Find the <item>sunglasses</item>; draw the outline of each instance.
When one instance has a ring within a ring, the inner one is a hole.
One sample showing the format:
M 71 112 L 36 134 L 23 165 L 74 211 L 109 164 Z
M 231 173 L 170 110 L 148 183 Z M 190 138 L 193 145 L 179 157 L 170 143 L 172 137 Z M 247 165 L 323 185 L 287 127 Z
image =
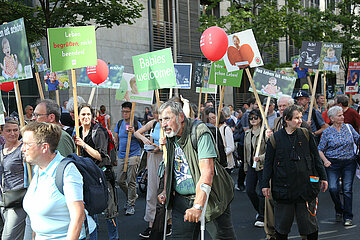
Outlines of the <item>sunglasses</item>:
M 260 118 L 257 116 L 253 116 L 249 117 L 249 120 L 258 120 Z

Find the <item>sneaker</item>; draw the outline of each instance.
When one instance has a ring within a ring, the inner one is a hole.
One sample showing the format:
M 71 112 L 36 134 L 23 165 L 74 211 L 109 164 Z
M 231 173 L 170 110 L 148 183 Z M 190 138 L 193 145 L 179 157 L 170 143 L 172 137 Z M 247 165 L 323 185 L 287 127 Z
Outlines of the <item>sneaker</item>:
M 129 206 L 127 202 L 124 204 L 124 210 L 127 210 Z
M 264 222 L 260 221 L 256 221 L 254 224 L 255 227 L 259 227 L 260 228 L 264 227 Z
M 140 233 L 139 236 L 143 238 L 148 239 L 150 236 L 152 228 L 148 227 L 149 228 L 146 228 L 144 232 Z
M 134 206 L 129 206 L 126 211 L 125 214 L 126 215 L 134 215 L 135 211 L 135 210 Z
M 342 214 L 340 213 L 336 213 L 335 220 L 337 222 L 342 222 Z
M 166 230 L 166 236 L 170 236 L 172 233 L 172 225 L 170 224 L 168 224 Z
M 353 224 L 352 225 L 352 220 L 350 219 L 346 219 L 344 222 L 344 226 L 352 226 Z
M 240 191 L 241 191 L 239 187 L 238 188 L 238 184 L 235 184 L 235 190 Z

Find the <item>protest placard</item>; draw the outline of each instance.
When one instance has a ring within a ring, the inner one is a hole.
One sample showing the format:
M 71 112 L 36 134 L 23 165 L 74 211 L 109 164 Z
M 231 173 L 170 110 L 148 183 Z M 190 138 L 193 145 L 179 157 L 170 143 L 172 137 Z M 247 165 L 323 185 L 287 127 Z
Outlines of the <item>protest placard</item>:
M 154 91 L 140 92 L 138 92 L 137 83 L 134 74 L 127 73 L 123 73 L 123 76 L 120 84 L 120 88 L 118 90 L 117 88 L 115 99 L 121 101 L 126 101 L 139 103 L 143 104 L 147 104 L 151 105 L 153 103 L 153 99 Z
M 32 59 L 33 68 L 35 69 L 35 72 L 43 72 L 47 70 L 47 65 L 46 61 L 44 57 L 43 47 L 40 40 L 29 44 L 30 48 L 31 55 Z
M 359 85 L 360 67 L 360 62 L 350 62 L 349 65 L 348 71 L 346 84 L 345 91 L 346 94 L 354 94 L 358 93 L 359 89 Z
M 108 64 L 109 70 L 109 74 L 106 80 L 102 83 L 98 85 L 94 83 L 89 79 L 87 75 L 87 71 L 86 67 L 82 68 L 80 72 L 80 74 L 77 80 L 77 86 L 88 87 L 94 87 L 98 86 L 100 88 L 119 89 L 120 87 L 121 81 L 123 77 L 124 67 L 123 65 L 116 65 Z
M 171 48 L 161 50 L 147 53 L 135 56 L 133 56 L 133 64 L 135 76 L 137 84 L 138 91 L 141 92 L 159 89 L 175 87 L 176 86 L 176 82 L 174 66 L 172 55 Z
M 97 63 L 96 41 L 95 32 L 95 26 L 84 26 L 82 27 L 75 27 L 55 28 L 51 28 L 47 29 L 48 33 L 48 42 L 50 57 L 50 63 L 51 71 L 54 72 L 96 65 Z
M 7 82 L 17 80 L 21 80 L 28 79 L 33 77 L 31 66 L 30 55 L 26 36 L 24 22 L 23 18 L 7 23 L 2 24 L 4 25 L 0 25 L 0 39 L 1 43 L 2 51 L 0 51 L 0 61 L 1 71 L 0 82 Z
M 251 68 L 258 67 L 263 65 L 263 61 L 260 54 L 254 35 L 252 29 L 249 29 L 244 31 L 233 34 L 228 36 L 229 44 L 228 50 L 223 58 L 225 62 L 226 68 L 228 72 L 232 72 L 250 66 Z
M 342 52 L 342 48 L 343 44 L 341 43 L 333 43 L 324 42 L 322 45 L 320 59 L 319 69 L 321 70 L 338 72 L 340 69 L 340 61 Z
M 209 63 L 201 62 L 195 62 L 195 63 L 194 84 L 196 88 L 202 88 L 200 87 L 207 88 L 209 87 L 210 69 L 211 65 Z
M 294 70 L 293 68 L 275 68 L 275 71 L 278 73 L 290 76 L 297 78 L 297 74 Z
M 47 91 L 54 91 L 58 90 L 67 89 L 69 88 L 69 77 L 66 71 L 58 72 L 54 72 L 46 71 L 44 75 L 45 89 Z
M 191 89 L 191 82 L 192 68 L 192 64 L 190 63 L 175 63 L 174 66 L 175 73 L 176 79 L 176 83 L 177 85 L 173 88 L 187 89 Z
M 228 72 L 226 68 L 224 60 L 218 60 L 220 61 L 213 62 L 211 66 L 210 77 L 209 84 L 213 84 L 225 86 L 240 87 L 242 79 L 243 70 L 239 70 L 231 72 Z
M 278 98 L 282 95 L 287 95 L 292 96 L 292 94 L 296 80 L 296 77 L 291 76 L 277 73 L 273 71 L 262 68 L 256 68 L 253 77 L 255 86 L 257 93 L 262 95 L 269 96 L 274 98 Z M 249 87 L 249 91 L 253 92 L 252 87 Z
M 300 52 L 299 61 L 299 67 L 302 68 L 306 68 L 319 69 L 320 59 L 322 44 L 321 42 L 316 42 L 304 41 L 303 40 L 302 45 Z
M 201 87 L 196 87 L 196 93 L 200 93 L 200 89 L 203 89 L 201 91 L 203 92 L 201 93 L 216 94 L 217 92 L 217 85 L 213 84 L 208 84 L 208 87 L 204 88 L 206 87 L 200 88 Z

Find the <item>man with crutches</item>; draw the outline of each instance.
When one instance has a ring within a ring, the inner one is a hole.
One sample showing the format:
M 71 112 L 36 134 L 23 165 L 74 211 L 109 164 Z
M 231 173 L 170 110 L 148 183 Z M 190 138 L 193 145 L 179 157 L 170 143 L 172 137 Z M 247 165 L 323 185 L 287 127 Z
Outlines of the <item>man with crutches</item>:
M 165 189 L 159 196 L 159 201 L 165 205 L 167 209 L 172 209 L 172 219 L 173 229 L 172 236 L 168 239 L 197 239 L 200 232 L 200 221 L 203 214 L 202 228 L 204 232 L 206 223 L 206 229 L 213 239 L 236 239 L 231 219 L 230 204 L 233 198 L 234 183 L 223 167 L 222 168 L 217 159 L 217 152 L 215 141 L 206 125 L 200 122 L 185 117 L 181 107 L 178 103 L 170 101 L 163 104 L 159 110 L 160 115 L 159 119 L 166 136 L 167 158 L 167 163 L 165 173 Z M 195 137 L 196 141 L 191 140 Z

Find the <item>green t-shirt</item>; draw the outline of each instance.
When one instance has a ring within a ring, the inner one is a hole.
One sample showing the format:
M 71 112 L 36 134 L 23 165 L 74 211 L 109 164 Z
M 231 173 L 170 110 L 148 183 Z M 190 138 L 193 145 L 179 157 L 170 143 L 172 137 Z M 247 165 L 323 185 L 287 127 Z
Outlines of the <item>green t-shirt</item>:
M 58 150 L 62 156 L 67 157 L 69 154 L 77 152 L 76 151 L 76 147 L 74 143 L 74 142 L 69 134 L 62 130 L 62 134 L 58 145 L 56 150 Z
M 175 142 L 174 172 L 174 187 L 176 192 L 182 195 L 186 195 L 195 194 L 196 190 L 195 191 L 196 187 L 192 177 L 188 162 L 183 151 L 177 143 L 177 138 Z M 198 159 L 213 158 L 217 157 L 215 148 L 211 137 L 209 133 L 205 133 L 205 134 L 201 136 L 198 142 Z

